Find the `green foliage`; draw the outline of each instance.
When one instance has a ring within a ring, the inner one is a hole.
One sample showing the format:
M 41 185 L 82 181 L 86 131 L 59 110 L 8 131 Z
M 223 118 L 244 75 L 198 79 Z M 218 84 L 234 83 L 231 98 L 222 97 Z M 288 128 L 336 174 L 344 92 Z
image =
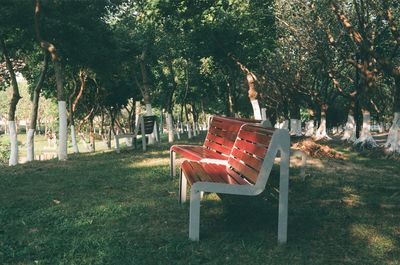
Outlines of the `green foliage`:
M 11 147 L 9 142 L 7 138 L 5 137 L 0 137 L 0 167 L 8 165 L 8 160 L 10 156 Z

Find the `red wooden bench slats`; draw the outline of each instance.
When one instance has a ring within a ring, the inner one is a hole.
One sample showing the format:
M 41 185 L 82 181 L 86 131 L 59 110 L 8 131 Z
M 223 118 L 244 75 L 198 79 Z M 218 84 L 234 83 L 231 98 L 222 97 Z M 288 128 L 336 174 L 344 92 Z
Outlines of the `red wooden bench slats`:
M 171 147 L 171 150 L 176 152 L 189 159 L 197 161 L 202 159 L 205 158 L 218 159 L 222 160 L 226 160 L 226 157 L 218 153 L 203 147 L 204 146 L 195 146 L 179 145 L 175 145 Z
M 173 145 L 170 150 L 171 152 L 171 176 L 174 176 L 174 171 L 175 159 L 173 152 L 193 161 L 198 161 L 204 158 L 223 160 L 228 160 L 230 154 L 233 146 L 237 138 L 238 133 L 242 125 L 248 123 L 260 123 L 260 120 L 254 120 L 230 118 L 215 116 L 211 120 L 206 138 L 202 146 L 178 145 Z M 240 180 L 237 180 L 236 176 L 230 176 L 233 180 L 241 182 Z
M 202 180 L 198 177 L 197 171 L 193 170 L 194 169 L 192 165 L 192 163 L 182 163 L 181 168 L 184 173 L 185 171 L 185 175 L 190 185 L 194 185 L 192 184 L 194 183 Z
M 207 136 L 208 137 L 209 135 L 213 135 L 220 138 L 225 139 L 229 141 L 231 146 L 233 146 L 233 144 L 236 139 L 238 131 L 224 131 L 218 128 L 214 127 L 210 127 L 208 131 L 209 132 Z
M 260 170 L 261 166 L 263 161 L 255 157 L 250 154 L 236 148 L 233 148 L 231 154 L 231 156 L 237 157 L 235 158 L 242 161 L 246 164 L 250 166 L 256 170 Z
M 233 179 L 232 183 L 230 182 L 228 182 L 229 184 L 234 184 L 235 182 L 241 185 L 249 184 L 248 182 L 243 179 L 240 175 L 229 167 L 226 167 L 226 171 L 229 176 L 230 176 L 230 180 Z
M 230 153 L 227 166 L 217 164 L 187 161 L 183 162 L 182 169 L 190 184 L 200 181 L 205 182 L 214 182 L 243 185 L 248 184 L 255 184 L 270 142 L 273 130 L 251 125 L 246 125 L 241 128 L 238 134 L 237 138 Z M 217 144 L 221 149 L 222 146 L 215 142 L 209 142 L 215 150 Z
M 228 175 L 225 171 L 225 165 L 209 164 L 201 163 L 193 161 L 184 161 L 181 166 L 183 171 L 190 185 L 192 185 L 196 182 L 202 181 L 203 182 L 209 182 L 224 183 L 237 184 L 237 181 Z
M 206 147 L 210 148 L 211 150 L 215 150 L 215 151 L 220 153 L 226 156 L 228 156 L 231 150 L 230 148 L 223 146 L 214 142 L 208 141 L 207 142 Z
M 247 131 L 242 131 L 238 137 L 241 139 L 248 141 L 255 142 L 263 145 L 268 146 L 271 139 L 271 136 L 269 135 L 265 135 L 253 132 Z
M 220 144 L 229 148 L 232 148 L 234 141 L 233 142 L 229 139 L 222 137 L 214 135 L 210 133 L 208 133 L 206 139 L 206 140 L 214 142 Z M 236 140 L 236 137 L 235 138 Z
M 226 183 L 227 181 L 227 174 L 223 171 L 225 171 L 225 165 L 211 164 L 207 163 L 200 163 L 201 165 L 204 169 L 206 173 L 212 176 L 214 176 L 213 181 L 214 179 L 214 182 Z
M 255 183 L 257 179 L 258 175 L 258 171 L 257 171 L 250 167 L 246 165 L 241 163 L 240 160 L 238 160 L 234 158 L 230 157 L 228 161 L 229 166 L 230 166 L 237 172 L 241 174 L 241 176 L 245 178 L 252 183 Z
M 248 184 L 242 177 L 232 170 L 224 165 L 212 164 L 198 162 L 192 161 L 184 161 L 181 167 L 190 185 L 192 185 L 196 182 L 211 182 L 220 183 L 237 184 L 241 185 Z
M 238 139 L 235 143 L 235 147 L 236 147 L 242 150 L 246 150 L 248 152 L 257 156 L 258 157 L 262 157 L 265 155 L 266 151 L 266 147 L 264 147 L 260 145 L 255 145 L 255 144 Z
M 219 130 L 223 132 L 238 132 L 241 126 L 241 125 L 245 124 L 242 122 L 234 121 L 230 122 L 225 121 L 224 123 L 216 123 L 218 122 L 213 123 L 211 127 L 212 127 L 217 130 Z

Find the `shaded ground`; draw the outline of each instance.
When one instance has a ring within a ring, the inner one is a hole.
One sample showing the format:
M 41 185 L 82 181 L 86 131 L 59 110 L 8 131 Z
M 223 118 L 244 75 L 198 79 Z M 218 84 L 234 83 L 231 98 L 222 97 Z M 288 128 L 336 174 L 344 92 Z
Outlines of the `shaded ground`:
M 44 161 L 0 169 L 0 264 L 400 264 L 400 162 L 359 156 L 347 147 L 336 143 L 330 147 L 347 155 L 345 160 L 327 159 L 312 159 L 308 168 L 306 180 L 302 182 L 297 168 L 292 168 L 290 187 L 288 245 L 277 246 L 277 211 L 276 174 L 271 178 L 269 187 L 261 196 L 249 198 L 226 196 L 222 200 L 213 194 L 207 195 L 202 203 L 200 243 L 188 242 L 188 203 L 182 206 L 177 203 L 178 182 L 170 178 L 168 166 L 169 156 L 167 144 L 152 147 L 144 154 L 139 150 L 123 151 L 120 155 L 113 152 L 73 155 L 68 162 Z

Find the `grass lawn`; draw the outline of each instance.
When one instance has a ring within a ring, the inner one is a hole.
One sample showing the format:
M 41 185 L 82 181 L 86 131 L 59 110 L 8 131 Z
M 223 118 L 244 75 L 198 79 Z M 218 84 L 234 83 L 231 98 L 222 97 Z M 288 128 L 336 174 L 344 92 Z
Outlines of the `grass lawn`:
M 0 264 L 400 264 L 400 162 L 358 156 L 341 145 L 334 146 L 346 154 L 346 160 L 322 159 L 312 159 L 307 170 L 308 175 L 305 181 L 301 180 L 298 169 L 291 170 L 289 205 L 288 243 L 283 246 L 277 246 L 277 195 L 272 186 L 257 198 L 226 196 L 221 199 L 214 194 L 206 195 L 202 203 L 201 214 L 200 242 L 188 242 L 188 204 L 178 205 L 178 180 L 169 178 L 169 162 L 168 144 L 153 146 L 145 153 L 140 150 L 123 151 L 119 154 L 104 152 L 70 155 L 67 162 L 53 160 L 36 162 L 0 169 Z M 273 187 L 277 181 L 276 173 L 270 179 Z
M 35 156 L 43 155 L 44 153 L 53 154 L 56 156 L 57 152 L 57 147 L 53 144 L 49 144 L 45 135 L 35 135 L 35 147 L 34 145 Z M 27 140 L 27 136 L 23 133 L 19 133 L 17 136 L 18 141 L 19 157 L 20 162 L 24 162 L 27 155 L 27 146 L 26 144 Z M 105 142 L 101 141 L 96 141 L 96 150 L 103 151 L 107 149 Z M 82 140 L 78 138 L 78 147 L 80 152 L 82 153 L 89 152 L 85 146 L 82 142 Z M 0 142 L 9 143 L 9 135 L 2 134 L 0 137 Z M 68 153 L 73 153 L 73 150 L 71 142 L 68 142 Z M 120 145 L 124 147 L 124 144 Z M 113 142 L 112 140 L 112 144 L 114 144 Z

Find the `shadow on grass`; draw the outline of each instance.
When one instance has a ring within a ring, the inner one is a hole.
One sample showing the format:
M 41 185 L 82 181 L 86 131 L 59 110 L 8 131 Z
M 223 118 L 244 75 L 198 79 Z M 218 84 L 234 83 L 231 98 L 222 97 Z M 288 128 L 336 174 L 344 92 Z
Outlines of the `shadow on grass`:
M 394 263 L 400 258 L 400 249 L 398 222 L 400 214 L 398 209 L 381 209 L 378 205 L 400 202 L 395 190 L 388 187 L 399 187 L 400 181 L 398 167 L 384 161 L 366 160 L 339 161 L 333 160 L 322 160 L 322 168 L 310 168 L 308 177 L 304 183 L 294 169 L 291 175 L 289 205 L 288 245 L 277 247 L 277 194 L 274 190 L 278 182 L 278 167 L 274 168 L 268 189 L 261 195 L 256 197 L 228 196 L 218 197 L 214 194 L 207 195 L 202 203 L 201 214 L 201 241 L 197 243 L 188 241 L 188 204 L 179 205 L 177 200 L 178 192 L 177 179 L 170 180 L 168 164 L 168 143 L 150 147 L 147 153 L 138 150 L 124 151 L 120 154 L 113 152 L 74 155 L 66 162 L 50 161 L 36 162 L 2 170 L 0 176 L 0 264 L 237 264 L 383 264 Z M 349 199 L 364 203 L 351 205 L 341 202 Z M 365 170 L 365 166 L 372 163 L 378 167 Z

